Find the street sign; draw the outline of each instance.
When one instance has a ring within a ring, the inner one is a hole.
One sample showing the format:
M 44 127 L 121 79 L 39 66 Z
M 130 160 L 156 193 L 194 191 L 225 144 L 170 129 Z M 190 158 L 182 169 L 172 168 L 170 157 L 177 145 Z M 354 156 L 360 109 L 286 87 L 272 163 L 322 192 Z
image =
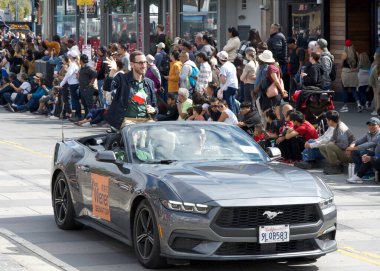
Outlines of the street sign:
M 78 6 L 89 5 L 93 5 L 94 1 L 92 0 L 77 0 L 77 4 Z

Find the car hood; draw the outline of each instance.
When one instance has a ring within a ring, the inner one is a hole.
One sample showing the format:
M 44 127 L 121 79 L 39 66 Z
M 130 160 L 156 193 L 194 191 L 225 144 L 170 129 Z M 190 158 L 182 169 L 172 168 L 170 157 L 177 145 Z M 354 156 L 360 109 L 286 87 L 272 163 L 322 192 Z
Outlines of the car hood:
M 315 179 L 311 174 L 306 171 L 293 167 L 274 162 L 270 163 L 236 162 L 226 162 L 198 163 L 176 163 L 169 165 L 156 165 L 145 169 L 167 184 L 184 202 L 205 203 L 212 201 L 241 199 L 264 198 L 305 197 L 318 197 L 327 198 L 331 197 L 331 193 L 323 182 Z

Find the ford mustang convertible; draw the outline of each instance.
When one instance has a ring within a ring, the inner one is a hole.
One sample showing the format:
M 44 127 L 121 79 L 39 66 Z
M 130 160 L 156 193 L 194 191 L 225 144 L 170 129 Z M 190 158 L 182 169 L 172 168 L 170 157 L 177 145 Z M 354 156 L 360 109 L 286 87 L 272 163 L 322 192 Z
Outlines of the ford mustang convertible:
M 85 225 L 92 227 L 134 247 L 136 256 L 142 265 L 148 268 L 158 268 L 171 261 L 196 260 L 241 260 L 299 258 L 315 259 L 338 249 L 335 239 L 337 212 L 332 192 L 321 179 L 303 170 L 280 163 L 271 158 L 240 128 L 220 123 L 196 122 L 167 122 L 128 125 L 118 133 L 101 134 L 82 138 L 65 140 L 56 144 L 54 154 L 51 183 L 51 190 L 55 221 L 58 227 L 65 230 L 72 229 Z

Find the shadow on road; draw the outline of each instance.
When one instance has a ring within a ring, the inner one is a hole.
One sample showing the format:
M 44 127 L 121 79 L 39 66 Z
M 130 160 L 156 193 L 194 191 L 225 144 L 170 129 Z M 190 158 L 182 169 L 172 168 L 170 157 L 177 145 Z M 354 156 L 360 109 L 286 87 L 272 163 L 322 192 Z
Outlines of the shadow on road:
M 106 266 L 106 271 L 119 270 L 121 266 L 129 266 L 128 270 L 146 270 L 139 265 L 135 257 L 133 248 L 92 229 L 87 227 L 80 230 L 70 231 L 64 231 L 57 228 L 55 224 L 53 216 L 32 216 L 28 217 L 8 218 L 0 218 L 0 228 L 4 228 L 14 233 L 20 237 L 46 251 L 58 259 L 80 270 L 91 270 L 91 266 L 96 270 L 101 266 Z M 182 266 L 172 266 L 166 270 L 181 270 L 185 271 L 214 270 L 232 270 L 279 271 L 283 270 L 312 271 L 320 270 L 316 265 L 317 261 L 309 261 L 292 260 L 288 261 L 225 261 L 221 262 L 207 261 L 192 261 L 190 265 Z

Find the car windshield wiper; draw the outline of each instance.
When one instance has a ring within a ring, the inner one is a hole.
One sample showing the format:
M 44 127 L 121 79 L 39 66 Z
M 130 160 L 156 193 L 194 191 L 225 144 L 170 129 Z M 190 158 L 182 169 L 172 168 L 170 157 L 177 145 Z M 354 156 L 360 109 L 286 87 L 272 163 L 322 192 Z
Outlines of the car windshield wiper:
M 171 160 L 167 159 L 165 160 L 153 160 L 145 161 L 145 163 L 150 164 L 169 164 L 179 161 L 177 160 Z

